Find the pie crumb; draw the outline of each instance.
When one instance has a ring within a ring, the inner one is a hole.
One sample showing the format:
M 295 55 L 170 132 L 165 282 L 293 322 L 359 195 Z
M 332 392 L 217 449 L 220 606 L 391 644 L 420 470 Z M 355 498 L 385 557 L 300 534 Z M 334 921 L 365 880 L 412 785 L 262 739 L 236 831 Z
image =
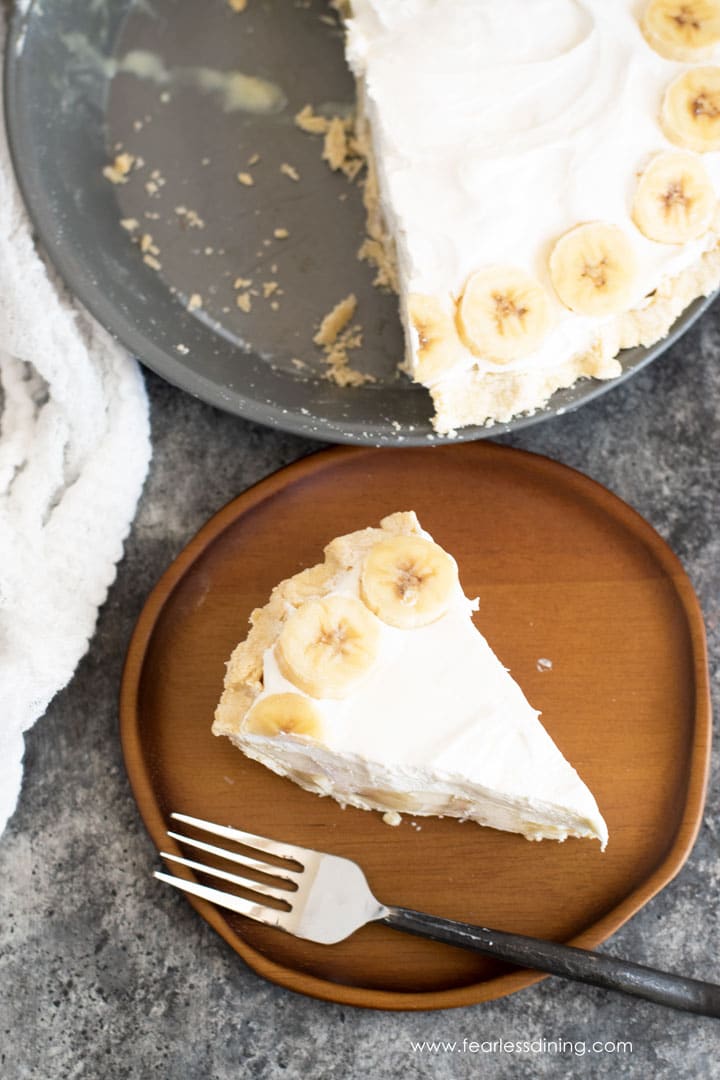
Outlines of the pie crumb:
M 366 156 L 354 130 L 354 124 L 352 120 L 344 119 L 339 116 L 335 116 L 330 119 L 325 135 L 322 156 L 333 171 L 341 171 L 350 181 L 354 181 L 366 164 Z
M 193 293 L 188 299 L 187 308 L 188 311 L 193 311 L 201 308 L 203 304 L 203 300 L 201 295 L 197 293 Z
M 251 296 L 249 292 L 238 293 L 236 299 L 236 303 L 239 308 L 246 313 L 250 312 L 252 305 Z
M 300 180 L 300 175 L 295 167 L 285 162 L 280 165 L 280 171 L 291 179 L 296 182 Z
M 386 812 L 382 815 L 382 819 L 385 824 L 395 827 L 400 825 L 402 821 L 402 816 L 395 810 Z
M 326 130 L 322 158 L 328 162 L 331 169 L 335 171 L 341 168 L 347 157 L 348 149 L 345 128 L 340 117 L 335 116 L 330 121 Z
M 369 262 L 377 271 L 373 283 L 376 286 L 398 292 L 397 269 L 396 263 L 389 251 L 388 246 L 380 240 L 368 236 L 363 242 L 357 254 L 358 259 Z
M 325 355 L 324 361 L 328 365 L 328 369 L 323 377 L 341 387 L 356 387 L 376 381 L 374 376 L 359 371 L 351 366 L 348 352 L 362 347 L 363 338 L 362 329 L 358 324 L 345 329 L 333 344 L 324 348 Z
M 246 172 L 239 172 L 237 175 L 237 179 L 242 185 L 247 186 L 254 186 L 254 180 L 252 175 Z
M 280 239 L 285 239 L 289 237 L 289 232 L 286 228 L 280 227 L 279 228 L 275 228 L 273 234 L 275 238 Z
M 357 306 L 357 301 L 354 294 L 350 294 L 342 300 L 338 302 L 335 306 L 323 319 L 318 330 L 313 339 L 314 343 L 323 347 L 331 346 L 335 343 L 339 335 L 354 316 Z
M 228 0 L 228 4 L 231 9 L 236 13 L 240 13 L 245 11 L 247 6 L 247 0 Z
M 205 228 L 205 221 L 198 215 L 196 211 L 182 205 L 175 207 L 175 213 L 180 219 L 182 224 L 190 228 Z
M 307 104 L 296 115 L 294 119 L 295 125 L 305 132 L 311 134 L 325 134 L 328 130 L 330 122 L 327 118 L 315 113 L 311 105 Z
M 127 152 L 123 152 L 116 155 L 112 163 L 105 166 L 102 171 L 103 176 L 112 183 L 117 184 L 123 184 L 127 182 L 128 176 L 135 164 L 136 159 L 133 155 Z
M 375 381 L 374 376 L 360 372 L 350 365 L 349 352 L 361 347 L 363 338 L 362 329 L 359 325 L 349 325 L 357 309 L 357 301 L 354 294 L 350 294 L 338 303 L 323 319 L 318 330 L 313 339 L 314 343 L 322 347 L 325 355 L 324 360 L 328 368 L 324 377 L 342 387 L 351 386 L 358 386 Z

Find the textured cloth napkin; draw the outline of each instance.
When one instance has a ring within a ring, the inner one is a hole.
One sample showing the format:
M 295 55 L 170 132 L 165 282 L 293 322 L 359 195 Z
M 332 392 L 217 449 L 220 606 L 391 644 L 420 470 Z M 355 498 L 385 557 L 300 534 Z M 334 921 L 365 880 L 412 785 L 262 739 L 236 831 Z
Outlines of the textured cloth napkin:
M 114 577 L 123 542 L 133 518 L 150 459 L 148 405 L 138 366 L 61 290 L 38 255 L 10 163 L 5 132 L 0 119 L 0 834 L 16 804 L 22 776 L 23 734 L 46 709 L 54 694 L 69 681 L 93 634 L 98 610 Z M 0 57 L 3 49 L 4 29 L 0 12 Z

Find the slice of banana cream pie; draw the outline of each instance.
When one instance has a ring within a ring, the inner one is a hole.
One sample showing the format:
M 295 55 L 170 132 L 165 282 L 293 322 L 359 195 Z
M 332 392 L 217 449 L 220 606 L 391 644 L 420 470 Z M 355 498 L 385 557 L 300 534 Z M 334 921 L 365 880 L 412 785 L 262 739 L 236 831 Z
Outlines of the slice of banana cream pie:
M 346 24 L 346 55 L 358 85 L 358 136 L 370 163 L 365 196 L 370 236 L 397 285 L 407 344 L 406 371 L 431 391 L 439 433 L 536 411 L 557 390 L 583 377 L 610 379 L 621 374 L 620 349 L 659 341 L 692 299 L 711 293 L 720 283 L 718 196 L 720 189 L 720 0 L 386 0 L 337 0 Z
M 326 546 L 324 561 L 278 584 L 265 607 L 252 612 L 250 633 L 232 653 L 213 726 L 215 735 L 226 735 L 245 754 L 311 792 L 332 797 L 342 804 L 382 812 L 390 823 L 398 823 L 400 814 L 450 816 L 521 834 L 529 839 L 587 837 L 607 844 L 607 828 L 591 792 L 559 751 L 520 689 L 472 622 L 479 603 L 468 599 L 461 588 L 456 561 L 421 528 L 414 512 L 397 512 L 383 519 L 378 528 L 368 528 L 339 537 Z

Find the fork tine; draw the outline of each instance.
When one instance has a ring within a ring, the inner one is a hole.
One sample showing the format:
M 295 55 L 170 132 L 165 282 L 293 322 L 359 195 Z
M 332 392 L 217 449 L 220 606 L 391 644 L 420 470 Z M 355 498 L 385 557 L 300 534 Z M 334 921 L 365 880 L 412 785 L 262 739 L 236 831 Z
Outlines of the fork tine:
M 294 845 L 279 842 L 239 830 L 228 826 L 222 826 L 187 815 L 173 812 L 170 817 L 213 834 L 279 857 L 302 863 L 304 856 L 316 854 L 313 850 Z
M 188 880 L 176 877 L 156 870 L 153 875 L 158 879 L 183 891 L 262 923 L 286 930 L 288 926 L 286 917 L 289 913 L 270 908 L 260 904 L 254 903 L 244 898 Z
M 162 858 L 179 863 L 190 868 L 219 878 L 266 896 L 289 902 L 294 893 L 257 882 L 255 880 L 237 875 L 212 866 L 208 866 L 186 858 L 165 852 L 160 852 Z
M 226 859 L 235 863 L 290 882 L 296 881 L 302 876 L 302 871 L 295 871 L 263 862 L 241 854 L 168 830 L 167 835 L 183 843 L 209 853 Z

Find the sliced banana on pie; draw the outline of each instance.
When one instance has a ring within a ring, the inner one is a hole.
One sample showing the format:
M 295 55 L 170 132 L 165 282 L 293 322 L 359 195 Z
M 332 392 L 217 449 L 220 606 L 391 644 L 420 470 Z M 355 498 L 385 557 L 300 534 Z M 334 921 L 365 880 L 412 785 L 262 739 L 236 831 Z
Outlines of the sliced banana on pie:
M 228 665 L 224 691 L 216 712 L 212 732 L 228 736 L 244 754 L 316 795 L 329 795 L 341 804 L 392 815 L 395 824 L 399 814 L 451 816 L 534 838 L 596 837 L 604 848 L 608 831 L 592 794 L 560 752 L 519 687 L 474 624 L 472 616 L 478 605 L 461 590 L 456 561 L 421 527 L 413 511 L 384 517 L 379 528 L 368 528 L 335 538 L 325 549 L 325 561 L 277 585 L 265 607 L 252 612 L 250 634 L 235 649 Z
M 513 267 L 489 266 L 474 273 L 467 281 L 458 305 L 458 326 L 463 339 L 471 351 L 476 355 L 501 364 L 526 356 L 539 346 L 552 325 L 552 313 L 549 298 L 540 284 L 525 271 Z
M 251 734 L 268 736 L 285 735 L 291 734 L 308 738 L 320 738 L 322 730 L 322 721 L 319 711 L 308 697 L 298 693 L 284 692 L 263 696 L 255 703 L 244 721 L 244 731 Z
M 669 151 L 658 155 L 647 165 L 640 177 L 633 202 L 632 214 L 634 222 L 643 234 L 651 240 L 669 244 L 680 244 L 701 236 L 711 225 L 717 201 L 711 179 L 701 159 L 692 153 L 679 151 Z
M 703 66 L 688 70 L 671 82 L 665 93 L 661 107 L 660 120 L 664 133 L 671 142 L 683 148 L 701 153 L 720 150 L 720 66 Z
M 560 238 L 552 249 L 549 260 L 549 269 L 553 286 L 559 298 L 566 307 L 577 313 L 590 316 L 606 316 L 627 310 L 634 299 L 637 287 L 637 264 L 633 246 L 624 231 L 616 225 L 600 222 L 591 222 L 576 226 Z
M 414 372 L 417 378 L 428 386 L 455 369 L 461 364 L 464 350 L 451 311 L 445 309 L 437 298 L 422 294 L 412 293 L 407 300 L 407 321 L 415 340 Z
M 352 596 L 331 595 L 324 598 L 306 601 L 286 622 L 279 636 L 275 650 L 278 664 L 285 677 L 295 686 L 315 698 L 341 698 L 347 694 L 373 663 L 377 652 L 379 640 L 379 627 L 365 605 Z
M 720 40 L 720 0 L 650 0 L 641 17 L 641 29 L 648 43 L 662 56 L 668 59 L 693 62 L 710 55 Z
M 437 620 L 448 610 L 458 582 L 457 564 L 438 544 L 419 536 L 395 536 L 374 545 L 365 559 L 360 578 L 360 594 L 367 607 L 385 623 L 395 627 L 407 629 L 426 625 Z

